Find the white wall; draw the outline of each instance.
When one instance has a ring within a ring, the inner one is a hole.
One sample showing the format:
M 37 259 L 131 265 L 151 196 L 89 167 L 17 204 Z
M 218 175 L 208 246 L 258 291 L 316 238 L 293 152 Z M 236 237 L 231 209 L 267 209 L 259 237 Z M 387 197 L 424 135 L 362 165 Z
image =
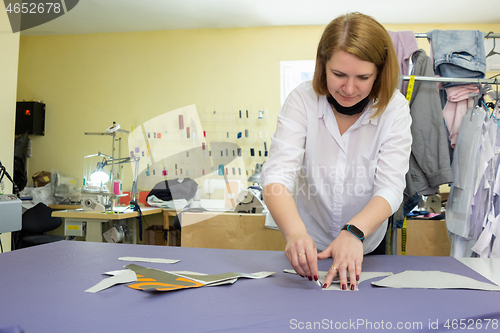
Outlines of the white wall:
M 15 132 L 15 117 L 18 65 L 19 45 L 20 37 L 19 33 L 13 34 L 11 28 L 7 14 L 3 9 L 2 3 L 0 13 L 0 120 L 0 161 L 6 167 L 8 174 L 13 175 L 14 138 Z M 0 235 L 4 251 L 10 251 L 11 246 L 10 233 Z M 8 180 L 4 176 L 5 193 L 12 193 L 12 186 Z

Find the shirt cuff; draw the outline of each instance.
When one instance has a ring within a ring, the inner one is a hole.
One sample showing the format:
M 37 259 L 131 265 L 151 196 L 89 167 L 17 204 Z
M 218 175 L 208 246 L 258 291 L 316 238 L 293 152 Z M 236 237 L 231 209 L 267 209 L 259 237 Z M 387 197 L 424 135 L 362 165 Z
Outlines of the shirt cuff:
M 392 214 L 394 214 L 399 208 L 402 201 L 402 195 L 399 196 L 389 189 L 385 188 L 376 191 L 373 196 L 379 196 L 385 199 L 389 204 L 391 208 Z
M 295 181 L 291 181 L 286 177 L 279 176 L 275 175 L 269 175 L 265 176 L 264 180 L 261 185 L 264 187 L 270 184 L 277 183 L 284 185 L 290 192 L 292 194 L 294 193 Z M 261 176 L 262 178 L 262 173 Z

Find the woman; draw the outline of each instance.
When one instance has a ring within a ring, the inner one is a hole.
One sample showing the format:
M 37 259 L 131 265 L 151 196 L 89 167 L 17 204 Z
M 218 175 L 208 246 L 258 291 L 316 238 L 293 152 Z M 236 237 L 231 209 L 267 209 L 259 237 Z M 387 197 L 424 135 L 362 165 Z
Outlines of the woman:
M 352 13 L 335 18 L 326 28 L 318 45 L 314 80 L 303 83 L 290 93 L 279 114 L 276 132 L 273 136 L 269 159 L 262 170 L 264 200 L 287 242 L 285 253 L 292 266 L 300 276 L 318 280 L 317 260 L 332 257 L 333 262 L 322 287 L 328 288 L 338 273 L 342 290 L 347 290 L 347 271 L 349 275 L 349 289 L 355 290 L 362 268 L 363 255 L 372 251 L 381 243 L 387 229 L 387 218 L 397 210 L 402 199 L 411 146 L 409 105 L 397 89 L 399 74 L 397 57 L 390 37 L 382 25 L 370 17 L 359 13 Z

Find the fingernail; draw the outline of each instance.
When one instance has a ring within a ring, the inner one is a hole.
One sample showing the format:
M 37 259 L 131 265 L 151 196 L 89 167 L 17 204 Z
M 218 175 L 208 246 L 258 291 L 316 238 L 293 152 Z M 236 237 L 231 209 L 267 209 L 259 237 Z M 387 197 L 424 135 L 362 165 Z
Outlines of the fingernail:
M 318 279 L 317 275 L 314 275 L 314 280 L 317 281 L 318 281 Z
M 359 281 L 360 277 L 359 275 L 356 275 L 356 281 Z
M 325 283 L 322 288 L 327 288 L 327 284 Z
M 343 284 L 342 286 L 342 290 L 346 290 L 347 288 L 346 284 Z
M 309 281 L 312 281 L 312 277 L 310 276 L 308 276 Z
M 352 284 L 351 283 L 350 290 L 354 291 L 355 290 L 355 286 L 356 285 Z

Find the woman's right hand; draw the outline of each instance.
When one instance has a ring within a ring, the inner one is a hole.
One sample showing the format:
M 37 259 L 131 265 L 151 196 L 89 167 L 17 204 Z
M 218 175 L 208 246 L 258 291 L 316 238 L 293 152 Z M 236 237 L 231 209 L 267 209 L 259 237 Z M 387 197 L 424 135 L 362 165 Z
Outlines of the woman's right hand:
M 295 271 L 302 277 L 307 277 L 311 282 L 314 278 L 316 282 L 318 279 L 317 256 L 317 252 L 315 244 L 312 238 L 306 233 L 290 237 L 287 241 L 285 252 L 285 254 Z
M 313 240 L 309 235 L 305 226 L 297 210 L 294 198 L 291 193 L 283 184 L 277 183 L 272 183 L 265 186 L 263 192 L 264 199 L 267 206 L 271 213 L 273 218 L 281 231 L 287 243 L 285 250 L 285 254 L 295 271 L 302 277 L 307 277 L 311 280 L 318 280 L 317 255 L 316 245 Z

